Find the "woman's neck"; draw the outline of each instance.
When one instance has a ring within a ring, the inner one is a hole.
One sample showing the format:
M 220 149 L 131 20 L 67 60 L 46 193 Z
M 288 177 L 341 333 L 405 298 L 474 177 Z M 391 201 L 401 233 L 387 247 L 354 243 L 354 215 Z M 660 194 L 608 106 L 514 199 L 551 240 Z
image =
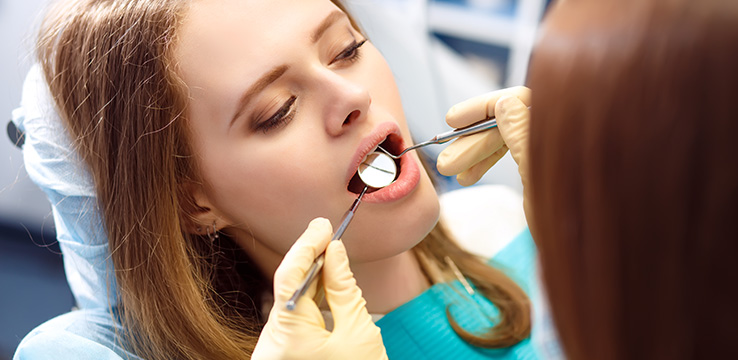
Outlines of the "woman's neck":
M 367 303 L 367 308 L 370 313 L 385 314 L 416 297 L 429 288 L 430 283 L 422 271 L 420 265 L 411 250 L 409 250 L 390 258 L 367 263 L 351 264 L 351 268 L 364 297 Z
M 429 287 L 430 283 L 422 271 L 420 266 L 411 249 L 392 257 L 377 261 L 357 264 L 351 263 L 350 266 L 358 285 L 362 289 L 362 294 L 367 303 L 367 308 L 370 313 L 381 314 L 387 313 L 418 296 Z M 258 242 L 249 242 L 240 244 L 247 250 L 262 272 L 269 280 L 273 280 L 273 275 L 282 258 L 282 256 L 265 247 Z

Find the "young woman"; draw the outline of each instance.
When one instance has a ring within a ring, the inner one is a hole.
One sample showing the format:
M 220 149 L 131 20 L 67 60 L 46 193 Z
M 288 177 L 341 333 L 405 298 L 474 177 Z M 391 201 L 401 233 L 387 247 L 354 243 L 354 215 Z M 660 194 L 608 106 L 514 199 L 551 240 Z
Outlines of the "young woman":
M 77 335 L 89 340 L 79 354 L 97 346 L 123 357 L 208 359 L 250 357 L 266 317 L 275 269 L 312 218 L 327 217 L 335 225 L 363 187 L 354 177 L 361 159 L 379 144 L 397 152 L 411 142 L 394 79 L 385 61 L 339 4 L 325 0 L 244 2 L 240 1 L 111 1 L 82 0 L 64 2 L 50 12 L 40 35 L 39 56 L 51 94 L 74 148 L 92 177 L 111 261 L 92 264 L 95 276 L 110 288 L 109 311 L 84 318 L 85 332 L 54 319 L 66 332 L 36 331 L 23 341 L 18 356 L 43 348 L 51 333 L 58 343 Z M 389 357 L 404 358 L 460 357 L 529 358 L 537 356 L 529 343 L 530 305 L 524 289 L 532 291 L 534 249 L 526 232 L 495 257 L 519 283 L 453 243 L 439 222 L 438 197 L 415 152 L 401 158 L 399 178 L 392 186 L 366 194 L 362 207 L 343 238 L 355 277 L 370 313 L 384 315 L 378 322 Z M 459 272 L 469 284 L 442 284 L 456 277 Z M 92 293 L 90 304 L 100 310 L 99 297 Z

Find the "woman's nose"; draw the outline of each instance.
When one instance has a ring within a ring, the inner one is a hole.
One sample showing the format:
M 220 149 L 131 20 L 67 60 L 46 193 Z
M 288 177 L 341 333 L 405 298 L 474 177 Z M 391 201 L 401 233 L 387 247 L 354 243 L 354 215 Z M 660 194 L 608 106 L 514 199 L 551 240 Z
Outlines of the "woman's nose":
M 349 77 L 345 77 L 333 72 L 327 72 L 322 82 L 321 90 L 324 95 L 325 104 L 323 118 L 325 122 L 326 131 L 332 136 L 338 136 L 354 125 L 362 121 L 367 117 L 371 101 L 371 97 L 367 88 L 357 81 Z

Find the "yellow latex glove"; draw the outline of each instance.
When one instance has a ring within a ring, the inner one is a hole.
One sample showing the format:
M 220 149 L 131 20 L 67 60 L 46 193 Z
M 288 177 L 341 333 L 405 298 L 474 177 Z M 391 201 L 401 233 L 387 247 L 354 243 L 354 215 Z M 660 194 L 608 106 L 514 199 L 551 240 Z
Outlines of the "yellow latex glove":
M 341 241 L 330 241 L 332 234 L 332 227 L 328 219 L 318 218 L 310 223 L 307 229 L 287 253 L 275 273 L 274 280 L 274 305 L 252 356 L 254 360 L 270 359 L 387 359 L 379 328 L 373 322 L 365 306 L 365 302 L 350 269 L 345 247 Z M 295 309 L 291 311 L 286 309 L 285 304 L 304 278 L 314 259 L 325 250 L 325 260 L 322 272 L 322 278 L 325 289 L 325 297 L 334 319 L 334 327 L 332 331 L 326 330 L 320 309 L 313 299 L 317 290 L 316 280 L 298 301 Z
M 531 91 L 527 87 L 519 86 L 496 91 L 469 99 L 454 106 L 447 112 L 446 121 L 451 127 L 458 128 L 495 116 L 498 124 L 498 128 L 457 139 L 439 154 L 437 165 L 438 171 L 442 174 L 448 176 L 456 175 L 458 183 L 466 187 L 475 183 L 509 150 L 514 160 L 517 164 L 524 188 L 524 207 L 529 222 L 531 221 L 527 197 L 525 193 L 528 169 L 528 148 L 529 130 Z
M 469 99 L 452 107 L 446 114 L 446 121 L 452 128 L 460 128 L 491 117 L 495 116 L 498 123 L 498 128 L 457 139 L 444 150 L 438 157 L 437 167 L 440 173 L 448 176 L 457 175 L 457 179 L 460 184 L 466 186 L 476 183 L 510 148 L 513 158 L 520 167 L 527 157 L 528 125 L 530 115 L 527 107 L 530 102 L 531 93 L 530 89 L 521 86 L 496 91 Z

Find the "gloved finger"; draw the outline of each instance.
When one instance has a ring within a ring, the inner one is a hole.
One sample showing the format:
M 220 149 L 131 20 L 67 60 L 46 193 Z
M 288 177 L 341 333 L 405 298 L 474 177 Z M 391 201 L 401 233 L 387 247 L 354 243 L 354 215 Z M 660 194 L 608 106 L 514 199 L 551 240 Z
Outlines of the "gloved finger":
M 484 174 L 506 154 L 508 150 L 507 146 L 503 145 L 500 149 L 488 157 L 479 162 L 468 169 L 457 175 L 457 182 L 463 186 L 469 186 L 474 184 L 480 180 Z
M 285 256 L 274 274 L 274 286 L 275 306 L 284 304 L 288 300 L 304 279 L 307 272 L 312 265 L 313 261 L 322 253 L 330 241 L 332 234 L 332 227 L 329 221 L 324 218 L 317 218 L 312 220 L 305 231 L 292 246 Z M 311 293 L 303 296 L 309 298 L 313 296 L 315 292 L 315 287 L 313 284 Z
M 518 86 L 499 90 L 471 98 L 453 106 L 446 114 L 446 121 L 448 125 L 454 128 L 460 128 L 495 116 L 495 104 L 502 96 L 513 96 L 517 97 L 527 104 L 530 104 L 531 90 L 523 86 Z
M 345 247 L 341 241 L 334 241 L 329 244 L 326 250 L 326 256 L 324 270 L 324 282 L 326 294 L 326 299 L 334 319 L 334 331 L 339 331 L 347 327 L 354 327 L 373 323 L 365 305 L 366 303 L 349 266 L 349 262 Z
M 497 129 L 490 129 L 490 130 L 457 139 L 440 153 L 437 160 L 437 168 L 440 173 L 447 176 L 456 175 L 466 170 L 495 153 L 503 147 L 504 142 L 502 137 Z
M 305 311 L 302 303 L 293 312 L 282 306 L 272 308 L 267 321 L 261 332 L 251 359 L 291 359 L 301 358 L 326 342 L 332 334 L 325 329 L 323 319 L 316 305 L 308 299 L 305 303 L 315 305 L 315 310 L 311 311 L 311 315 L 300 314 Z M 294 356 L 299 353 L 303 356 Z
M 271 323 L 270 330 L 276 333 L 278 332 L 282 334 L 301 333 L 307 330 L 312 333 L 315 338 L 319 336 L 326 337 L 328 336 L 325 326 L 325 321 L 317 303 L 307 296 L 302 296 L 298 301 L 297 305 L 294 310 L 288 310 L 284 305 L 280 306 L 274 306 L 270 312 L 267 324 Z
M 295 308 L 292 310 L 288 310 L 284 302 L 279 302 L 275 301 L 269 315 L 269 321 L 280 325 L 274 328 L 285 329 L 293 326 L 298 326 L 303 327 L 308 326 L 312 326 L 316 329 L 325 329 L 325 323 L 319 307 L 320 303 L 315 301 L 313 296 L 317 291 L 319 281 L 315 280 L 309 286 L 305 293 L 298 298 Z M 289 294 L 292 295 L 294 291 Z
M 495 106 L 497 114 L 498 123 L 498 127 L 503 139 L 510 149 L 514 160 L 520 165 L 522 159 L 526 157 L 528 144 L 529 132 L 530 112 L 525 103 L 516 97 L 510 96 L 506 96 L 499 99 Z

